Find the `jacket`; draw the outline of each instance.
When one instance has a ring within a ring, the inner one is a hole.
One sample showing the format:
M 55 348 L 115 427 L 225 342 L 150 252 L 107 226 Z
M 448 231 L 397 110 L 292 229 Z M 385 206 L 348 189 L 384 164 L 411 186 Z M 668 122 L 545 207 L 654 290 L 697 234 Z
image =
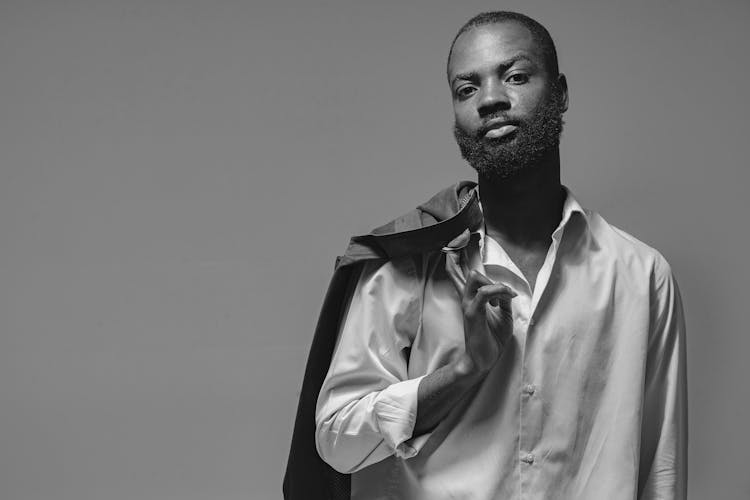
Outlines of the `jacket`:
M 334 271 L 321 310 L 309 353 L 300 395 L 288 461 L 283 483 L 283 492 L 285 500 L 344 500 L 350 498 L 350 476 L 336 471 L 323 461 L 317 453 L 315 441 L 315 414 L 318 395 L 328 370 L 348 299 L 353 291 L 364 263 L 373 260 L 389 260 L 394 258 L 439 250 L 467 229 L 476 227 L 483 221 L 475 182 L 462 181 L 438 193 L 425 203 L 404 215 L 364 235 L 352 237 L 344 254 L 336 259 Z

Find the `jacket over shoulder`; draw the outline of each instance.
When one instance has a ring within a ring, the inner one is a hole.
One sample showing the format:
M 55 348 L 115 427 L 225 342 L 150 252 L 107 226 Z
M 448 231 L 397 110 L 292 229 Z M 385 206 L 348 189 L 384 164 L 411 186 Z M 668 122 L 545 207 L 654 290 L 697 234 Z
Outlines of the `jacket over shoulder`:
M 315 412 L 318 395 L 328 370 L 348 296 L 352 293 L 364 262 L 375 260 L 388 260 L 403 256 L 418 254 L 440 249 L 467 229 L 473 229 L 483 221 L 475 182 L 462 181 L 438 193 L 425 203 L 404 215 L 364 235 L 352 237 L 344 254 L 336 259 L 336 265 L 323 303 L 307 360 L 283 486 L 284 499 L 289 500 L 316 499 L 339 500 L 350 499 L 350 476 L 336 471 L 323 461 L 318 454 L 315 443 Z

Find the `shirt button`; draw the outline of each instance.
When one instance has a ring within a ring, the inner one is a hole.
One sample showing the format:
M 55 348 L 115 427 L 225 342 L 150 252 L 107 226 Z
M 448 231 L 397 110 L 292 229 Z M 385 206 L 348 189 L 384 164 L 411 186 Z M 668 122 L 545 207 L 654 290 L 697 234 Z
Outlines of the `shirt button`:
M 533 384 L 528 384 L 523 389 L 525 393 L 529 395 L 533 395 L 534 393 L 536 388 L 535 387 Z
M 534 463 L 535 458 L 533 454 L 528 454 L 522 458 L 522 461 L 530 465 Z

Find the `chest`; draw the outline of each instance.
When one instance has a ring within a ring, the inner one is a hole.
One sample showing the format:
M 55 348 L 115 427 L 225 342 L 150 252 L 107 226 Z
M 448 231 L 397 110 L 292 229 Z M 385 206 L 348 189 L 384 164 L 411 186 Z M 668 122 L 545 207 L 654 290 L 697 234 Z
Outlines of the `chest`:
M 506 244 L 504 247 L 509 257 L 522 273 L 524 278 L 528 281 L 530 289 L 534 290 L 538 274 L 544 263 L 547 255 L 548 247 L 529 248 L 525 248 L 513 245 Z
M 529 282 L 529 287 L 533 290 L 536 283 L 536 279 L 547 255 L 547 249 L 532 251 L 516 249 L 514 250 L 507 249 L 508 256 L 523 274 L 524 278 Z
M 528 284 L 529 291 L 533 292 L 540 272 L 548 258 L 552 259 L 552 256 L 548 256 L 553 242 L 551 238 L 542 239 L 522 244 L 508 239 L 499 234 L 488 232 L 485 239 L 485 247 L 486 261 L 511 268 L 515 267 Z
M 626 345 L 635 352 L 642 350 L 650 319 L 650 291 L 647 276 L 638 277 L 631 268 L 621 268 L 609 259 L 563 257 L 555 262 L 553 273 L 542 276 L 546 259 L 540 252 L 535 254 L 517 252 L 514 261 L 519 270 L 480 264 L 477 268 L 494 280 L 503 283 L 517 291 L 512 306 L 515 338 L 530 358 L 537 358 L 542 365 L 547 365 L 543 358 L 552 355 L 556 360 L 552 365 L 560 364 L 557 355 L 567 352 L 564 365 L 571 367 L 587 365 L 586 357 L 596 355 L 606 360 L 610 352 L 617 352 Z M 423 349 L 412 349 L 412 359 L 420 351 L 421 368 L 436 369 L 464 348 L 463 320 L 460 297 L 445 268 L 445 262 L 439 259 L 430 269 L 423 289 L 421 327 L 414 344 Z M 532 286 L 538 281 L 539 290 L 526 288 L 517 273 L 520 269 Z

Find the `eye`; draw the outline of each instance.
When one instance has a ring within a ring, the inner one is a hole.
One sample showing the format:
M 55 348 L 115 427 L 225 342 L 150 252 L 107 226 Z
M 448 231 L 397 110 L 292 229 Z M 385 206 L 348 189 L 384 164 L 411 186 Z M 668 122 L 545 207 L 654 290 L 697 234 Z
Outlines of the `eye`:
M 455 93 L 458 98 L 468 98 L 476 92 L 476 87 L 469 85 L 459 87 L 455 92 Z
M 512 84 L 523 84 L 528 82 L 529 81 L 529 77 L 527 74 L 523 73 L 514 73 L 508 77 L 506 81 Z

